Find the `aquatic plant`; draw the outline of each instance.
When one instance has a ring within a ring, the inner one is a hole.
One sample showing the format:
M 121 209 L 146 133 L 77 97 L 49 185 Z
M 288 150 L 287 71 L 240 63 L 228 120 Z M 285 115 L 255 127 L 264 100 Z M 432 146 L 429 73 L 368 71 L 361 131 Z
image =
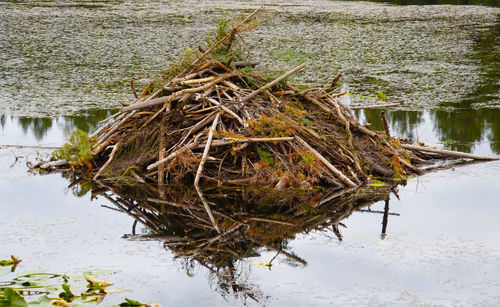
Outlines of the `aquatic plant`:
M 58 274 L 39 272 L 20 275 L 7 282 L 8 286 L 0 286 L 0 307 L 55 306 L 92 305 L 100 303 L 105 297 L 109 291 L 106 289 L 113 284 L 111 282 L 97 279 L 94 275 L 89 273 L 83 274 L 84 280 L 88 283 L 85 291 L 74 290 L 82 288 L 81 282 L 81 278 Z M 127 305 L 120 304 L 120 306 L 153 306 L 153 304 L 140 303 L 137 301 L 126 299 Z M 113 293 L 119 292 L 124 290 L 113 289 Z M 99 270 L 94 273 L 98 274 Z
M 68 143 L 64 144 L 60 149 L 53 152 L 53 159 L 62 159 L 68 161 L 93 161 L 93 156 L 91 152 L 92 147 L 95 141 L 87 135 L 83 130 L 77 129 L 71 135 Z

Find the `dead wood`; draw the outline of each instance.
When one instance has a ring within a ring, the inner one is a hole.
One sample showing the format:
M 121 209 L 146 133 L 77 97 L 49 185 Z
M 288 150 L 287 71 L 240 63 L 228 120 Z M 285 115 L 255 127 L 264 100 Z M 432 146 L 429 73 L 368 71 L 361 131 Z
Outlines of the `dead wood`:
M 239 29 L 261 9 L 258 9 L 233 28 L 221 39 L 201 53 L 194 53 L 195 59 L 181 67 L 161 83 L 151 83 L 136 100 L 121 109 L 118 113 L 107 118 L 91 136 L 93 141 L 90 161 L 67 157 L 34 165 L 33 168 L 56 168 L 85 173 L 88 178 L 116 181 L 129 177 L 135 182 L 153 183 L 161 185 L 174 182 L 194 184 L 201 200 L 205 199 L 200 187 L 203 181 L 225 184 L 244 184 L 275 187 L 278 191 L 290 187 L 308 187 L 316 185 L 334 187 L 356 187 L 370 182 L 370 177 L 380 177 L 385 181 L 404 181 L 409 173 L 422 174 L 421 166 L 431 159 L 453 157 L 483 160 L 499 159 L 412 145 L 402 144 L 390 134 L 387 119 L 382 115 L 385 132 L 374 131 L 360 124 L 353 115 L 352 109 L 396 106 L 396 104 L 348 107 L 335 98 L 345 94 L 336 87 L 340 74 L 331 81 L 329 88 L 320 88 L 307 84 L 289 84 L 286 79 L 306 67 L 304 63 L 273 79 L 256 70 L 240 69 L 242 64 L 254 65 L 250 62 L 240 63 L 233 54 L 224 59 L 212 52 L 219 44 L 230 45 L 237 36 Z M 209 203 L 202 202 L 213 227 L 217 227 Z

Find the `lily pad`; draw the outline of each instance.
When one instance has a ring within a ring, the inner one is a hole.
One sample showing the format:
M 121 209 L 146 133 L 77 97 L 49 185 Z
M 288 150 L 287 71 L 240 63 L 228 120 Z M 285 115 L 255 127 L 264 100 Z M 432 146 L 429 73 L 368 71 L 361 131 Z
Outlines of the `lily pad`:
M 27 307 L 28 305 L 24 297 L 12 288 L 5 288 L 3 291 L 3 299 L 0 299 L 0 306 L 11 307 Z

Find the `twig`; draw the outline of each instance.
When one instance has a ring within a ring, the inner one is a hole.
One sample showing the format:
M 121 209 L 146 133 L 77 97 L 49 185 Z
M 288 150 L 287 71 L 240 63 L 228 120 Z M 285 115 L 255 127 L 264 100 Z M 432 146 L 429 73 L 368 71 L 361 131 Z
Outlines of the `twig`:
M 238 29 L 240 27 L 243 25 L 261 10 L 264 6 L 261 6 L 249 15 L 242 21 L 236 26 L 225 36 L 221 39 L 215 43 L 207 50 L 194 61 L 190 64 L 193 66 L 196 64 L 203 58 L 211 52 L 221 43 L 234 34 Z
M 420 145 L 401 144 L 401 147 L 407 149 L 418 151 L 430 152 L 437 153 L 450 156 L 465 158 L 477 160 L 500 160 L 500 157 L 486 156 L 472 155 L 474 154 L 465 153 L 456 151 L 442 150 L 430 147 L 418 146 Z
M 237 143 L 242 143 L 263 142 L 272 142 L 270 143 L 277 142 L 290 141 L 294 140 L 294 137 L 271 137 L 269 138 L 226 138 L 222 140 L 216 140 L 211 143 L 211 146 L 223 146 L 232 144 Z M 197 148 L 204 148 L 206 145 L 206 143 L 197 146 Z
M 167 112 L 170 111 L 171 105 L 171 101 L 167 101 L 160 110 L 159 110 L 143 124 L 139 129 L 141 129 L 145 127 L 152 121 L 161 113 L 166 110 Z
M 216 222 L 212 212 L 207 201 L 204 196 L 199 186 L 199 180 L 209 153 L 211 142 L 213 137 L 213 133 L 217 126 L 217 124 L 220 118 L 220 113 L 217 114 L 213 122 L 210 130 L 208 133 L 207 142 L 199 165 L 194 182 L 194 185 L 197 192 L 214 227 L 219 234 L 221 232 Z
M 167 96 L 166 96 L 149 100 L 150 101 L 145 101 L 141 103 L 133 104 L 129 106 L 125 107 L 120 110 L 123 112 L 127 112 L 138 109 L 143 108 L 144 108 L 160 104 L 167 102 L 170 99 L 171 95 Z
M 29 145 L 0 145 L 0 148 L 24 148 L 41 149 L 52 149 L 54 150 L 59 149 L 62 147 L 54 146 L 47 146 Z
M 99 170 L 95 175 L 92 180 L 96 180 L 101 174 L 111 163 L 114 157 L 114 156 L 118 149 L 120 144 L 120 142 L 117 142 L 119 143 L 115 144 L 113 149 L 108 160 L 107 161 Z
M 12 167 L 15 165 L 19 158 L 16 153 L 13 149 L 9 147 L 10 152 L 11 151 L 15 158 L 14 162 L 9 166 Z
M 389 104 L 373 105 L 355 106 L 353 106 L 349 107 L 353 110 L 360 109 L 368 109 L 385 108 L 399 106 L 400 106 L 400 103 L 391 103 L 393 104 Z
M 424 171 L 412 165 L 404 159 L 400 157 L 398 157 L 399 160 L 401 164 L 402 164 L 411 170 L 419 175 L 425 174 L 424 173 Z
M 40 166 L 41 169 L 46 169 L 50 167 L 52 167 L 64 165 L 68 163 L 68 161 L 63 159 L 62 160 L 58 160 L 45 163 L 41 165 Z
M 242 104 L 243 103 L 247 101 L 262 91 L 273 86 L 277 84 L 291 75 L 302 69 L 306 66 L 306 62 L 302 64 L 289 71 L 283 75 L 269 83 L 256 90 L 252 92 L 248 95 L 241 99 Z
M 134 79 L 131 79 L 130 84 L 131 82 L 131 89 L 133 94 L 136 99 L 139 97 L 135 89 Z
M 357 185 L 353 182 L 341 172 L 317 151 L 301 138 L 299 136 L 295 136 L 295 137 L 299 143 L 310 151 L 320 159 L 327 167 L 329 169 L 340 179 L 348 186 L 351 187 L 357 187 Z
M 295 224 L 288 222 L 281 221 L 277 220 L 268 219 L 266 218 L 254 217 L 244 218 L 245 221 L 249 220 L 260 221 L 265 222 L 278 224 L 283 225 L 291 226 L 295 226 Z
M 207 141 L 205 147 L 200 163 L 197 170 L 194 182 L 194 185 L 197 186 L 199 185 L 200 176 L 203 170 L 205 162 L 206 162 L 210 148 L 213 137 L 213 133 L 217 126 L 217 124 L 220 118 L 220 113 L 217 113 L 217 114 L 213 122 L 210 130 L 208 133 Z
M 332 87 L 330 88 L 335 88 L 339 79 L 341 78 L 342 74 L 340 73 L 338 73 L 333 79 L 331 82 L 330 86 Z
M 223 105 L 219 102 L 212 98 L 205 98 L 209 101 L 219 107 L 224 111 L 239 121 L 241 125 L 244 125 L 244 121 L 235 113 L 231 110 Z
M 199 79 L 194 79 L 183 81 L 180 82 L 181 85 L 187 85 L 197 83 L 205 83 L 211 81 L 215 79 L 215 76 L 210 76 L 205 78 Z
M 165 163 L 174 158 L 185 151 L 194 148 L 198 145 L 201 134 L 197 136 L 193 142 L 186 145 L 182 147 L 178 150 L 172 153 L 168 156 L 163 159 L 156 162 L 152 164 L 147 167 L 147 170 L 151 171 L 160 165 Z
M 380 114 L 384 127 L 386 135 L 390 138 L 391 136 L 389 126 L 386 115 L 384 111 L 383 110 Z
M 207 124 L 214 119 L 217 113 L 217 111 L 214 111 L 208 115 L 203 119 L 192 127 L 187 133 L 181 140 L 178 144 L 178 145 L 182 145 L 187 139 L 190 136 L 202 128 Z
M 132 176 L 133 177 L 140 183 L 145 183 L 145 180 L 142 178 L 132 169 L 131 171 L 130 169 L 130 173 Z

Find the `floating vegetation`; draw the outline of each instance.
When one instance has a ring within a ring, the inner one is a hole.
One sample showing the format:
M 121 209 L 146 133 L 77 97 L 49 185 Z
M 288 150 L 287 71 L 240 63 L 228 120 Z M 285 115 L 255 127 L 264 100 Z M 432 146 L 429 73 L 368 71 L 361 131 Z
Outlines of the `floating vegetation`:
M 11 259 L 5 260 L 0 260 L 0 266 L 12 266 L 12 272 L 14 271 L 16 266 L 22 261 L 15 256 L 16 255 L 10 255 Z
M 0 307 L 52 306 L 66 306 L 95 305 L 103 301 L 108 293 L 121 292 L 125 290 L 111 289 L 107 288 L 113 284 L 103 280 L 99 280 L 92 274 L 83 274 L 83 279 L 78 276 L 72 277 L 65 275 L 41 272 L 20 275 L 9 280 L 0 282 Z M 122 305 L 125 306 L 154 306 L 151 304 L 140 303 L 140 305 Z M 82 285 L 82 281 L 86 281 L 88 285 Z M 138 302 L 129 299 L 130 302 Z

